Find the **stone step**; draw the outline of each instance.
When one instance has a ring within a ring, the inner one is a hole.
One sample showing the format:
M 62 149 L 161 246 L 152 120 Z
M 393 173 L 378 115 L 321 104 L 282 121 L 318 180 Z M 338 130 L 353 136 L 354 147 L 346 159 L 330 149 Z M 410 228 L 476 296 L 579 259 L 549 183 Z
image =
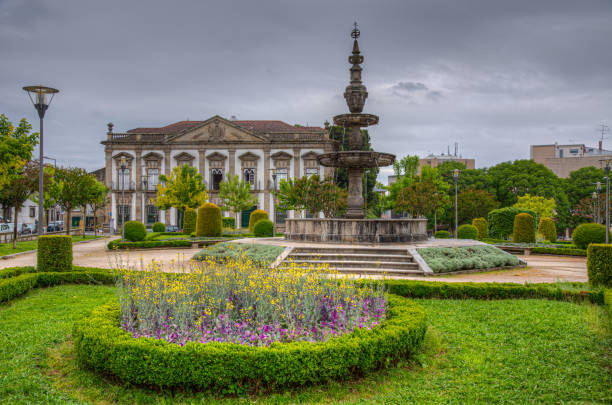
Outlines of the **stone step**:
M 313 261 L 324 260 L 348 260 L 370 262 L 376 262 L 380 261 L 391 262 L 412 262 L 412 256 L 408 255 L 391 254 L 379 255 L 381 254 L 363 253 L 296 253 L 292 252 L 286 259 L 299 260 L 309 260 Z
M 423 271 L 416 269 L 389 269 L 367 268 L 340 268 L 335 271 L 344 274 L 369 275 L 388 276 L 395 276 L 393 277 L 402 276 L 423 276 Z
M 345 260 L 291 260 L 296 264 L 302 264 L 329 265 L 330 268 L 338 269 L 353 268 L 371 268 L 383 270 L 399 269 L 400 270 L 416 270 L 420 272 L 418 264 L 413 262 L 398 262 L 380 261 L 376 262 Z
M 325 253 L 348 254 L 352 253 L 355 254 L 365 254 L 388 255 L 408 255 L 407 249 L 404 248 L 400 249 L 369 247 L 295 247 L 291 253 Z

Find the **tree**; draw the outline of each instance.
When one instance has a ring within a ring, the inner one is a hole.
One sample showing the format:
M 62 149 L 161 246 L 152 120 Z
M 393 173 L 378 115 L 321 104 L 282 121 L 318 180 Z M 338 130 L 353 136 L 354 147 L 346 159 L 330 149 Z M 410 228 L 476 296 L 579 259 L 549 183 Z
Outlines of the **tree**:
M 393 168 L 395 175 L 397 178 L 405 176 L 412 178 L 416 177 L 419 165 L 419 156 L 413 156 L 409 155 L 397 160 L 393 164 Z
M 486 218 L 490 211 L 499 207 L 499 202 L 497 202 L 492 194 L 484 190 L 469 189 L 458 193 L 458 224 L 471 223 L 474 218 Z
M 65 223 L 67 236 L 71 234 L 72 218 L 72 209 L 76 207 L 82 207 L 86 205 L 90 190 L 93 184 L 92 179 L 95 181 L 94 175 L 88 174 L 83 168 L 72 167 L 74 168 L 61 168 L 55 169 L 54 178 L 54 182 L 49 186 L 52 197 L 64 210 L 66 214 Z
M 182 215 L 186 208 L 197 208 L 206 202 L 208 198 L 207 189 L 202 176 L 194 166 L 182 165 L 172 169 L 170 176 L 162 175 L 158 176 L 161 182 L 157 185 L 157 199 L 156 204 L 161 210 L 166 210 L 172 207 L 176 208 Z
M 522 196 L 519 196 L 517 202 L 513 206 L 517 208 L 528 209 L 533 211 L 537 213 L 538 218 L 546 217 L 551 219 L 556 213 L 556 201 L 552 198 L 548 199 L 544 197 L 538 196 L 531 196 L 530 194 L 526 194 Z
M 0 202 L 3 206 L 14 208 L 13 250 L 17 248 L 18 226 L 18 219 L 19 213 L 25 202 L 38 188 L 39 176 L 39 171 L 38 162 L 29 162 L 24 166 L 20 168 L 18 174 L 14 173 L 8 176 L 9 180 L 0 191 Z
M 281 179 L 278 190 L 275 193 L 277 199 L 278 205 L 277 209 L 284 210 L 289 210 L 300 211 L 305 209 L 306 199 L 306 192 L 308 188 L 308 178 L 305 176 L 295 179 L 290 178 L 288 179 Z
M 327 178 L 322 181 L 318 175 L 296 179 L 281 180 L 276 196 L 278 200 L 278 209 L 287 210 L 300 210 L 305 209 L 314 215 L 323 212 L 326 217 L 335 217 L 340 215 L 346 210 L 347 204 L 347 195 L 346 191 L 333 182 L 331 178 Z
M 240 180 L 238 174 L 228 180 L 220 183 L 219 196 L 223 203 L 223 206 L 228 208 L 234 212 L 235 220 L 234 227 L 238 222 L 238 218 L 239 212 L 248 209 L 257 204 L 257 197 L 250 192 L 250 184 Z
M 0 114 L 0 188 L 11 181 L 11 176 L 19 175 L 21 170 L 32 157 L 33 148 L 38 144 L 39 133 L 30 133 L 31 129 L 31 125 L 23 118 L 16 128 L 12 124 L 4 114 Z
M 593 183 L 602 182 L 602 191 L 605 191 L 605 174 L 604 170 L 593 166 L 589 166 L 577 170 L 570 173 L 569 177 L 563 180 L 565 190 L 571 207 L 575 206 L 583 199 L 587 197 L 591 197 L 593 192 L 596 191 L 596 185 Z
M 401 190 L 395 203 L 394 209 L 399 212 L 408 212 L 414 217 L 420 217 L 428 215 L 432 215 L 439 205 L 439 200 L 444 199 L 446 195 L 430 180 L 421 180 L 413 183 Z
M 94 216 L 94 232 L 97 233 L 97 211 L 105 207 L 108 201 L 108 194 L 109 190 L 107 186 L 102 182 L 98 181 L 94 178 L 95 181 L 90 189 L 88 194 L 87 203 L 91 206 Z

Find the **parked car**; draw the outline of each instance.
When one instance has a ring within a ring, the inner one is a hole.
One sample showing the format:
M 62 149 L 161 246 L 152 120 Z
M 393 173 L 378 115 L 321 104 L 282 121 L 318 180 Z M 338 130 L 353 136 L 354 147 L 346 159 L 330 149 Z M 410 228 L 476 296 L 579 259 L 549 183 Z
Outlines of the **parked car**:
M 166 225 L 166 232 L 179 232 L 179 230 L 177 226 L 173 225 Z
M 61 221 L 52 221 L 51 223 L 50 221 L 47 227 L 47 232 L 55 232 L 62 231 L 63 229 L 63 222 Z
M 32 223 L 33 224 L 21 224 L 21 229 L 19 233 L 22 235 L 27 235 L 32 234 L 37 232 L 36 225 Z

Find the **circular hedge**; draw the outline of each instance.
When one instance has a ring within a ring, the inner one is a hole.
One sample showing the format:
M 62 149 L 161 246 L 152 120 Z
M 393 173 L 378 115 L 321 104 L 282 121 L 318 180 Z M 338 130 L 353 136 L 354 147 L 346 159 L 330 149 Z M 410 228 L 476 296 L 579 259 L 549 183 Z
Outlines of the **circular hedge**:
M 254 227 L 256 223 L 263 219 L 269 219 L 268 217 L 268 213 L 263 210 L 257 209 L 252 212 L 251 213 L 249 219 L 249 230 L 250 232 L 254 232 Z
M 274 225 L 271 220 L 266 219 L 262 219 L 255 224 L 254 229 L 254 236 L 257 237 L 272 237 L 273 235 L 273 231 Z
M 572 239 L 574 244 L 580 249 L 587 249 L 588 245 L 592 243 L 605 243 L 605 235 L 606 229 L 604 225 L 595 223 L 586 223 L 578 226 L 574 231 L 572 235 Z
M 119 303 L 113 303 L 97 308 L 87 317 L 75 322 L 73 329 L 75 352 L 80 363 L 99 372 L 112 374 L 125 382 L 163 387 L 191 387 L 231 393 L 239 387 L 255 387 L 262 386 L 271 389 L 320 383 L 331 380 L 343 379 L 375 369 L 412 354 L 422 342 L 426 329 L 426 315 L 423 308 L 410 300 L 389 294 L 387 304 L 387 318 L 373 329 L 357 329 L 353 332 L 318 343 L 306 342 L 275 343 L 266 347 L 249 346 L 232 343 L 207 343 L 188 342 L 183 346 L 151 338 L 135 338 L 119 326 Z
M 124 236 L 126 240 L 133 242 L 143 241 L 145 239 L 147 231 L 145 226 L 142 222 L 138 221 L 127 221 L 124 225 Z
M 165 224 L 160 222 L 155 222 L 152 226 L 152 232 L 165 232 L 166 226 L 165 228 Z
M 457 232 L 458 239 L 470 239 L 477 240 L 479 232 L 475 225 L 465 224 L 460 226 L 459 225 Z

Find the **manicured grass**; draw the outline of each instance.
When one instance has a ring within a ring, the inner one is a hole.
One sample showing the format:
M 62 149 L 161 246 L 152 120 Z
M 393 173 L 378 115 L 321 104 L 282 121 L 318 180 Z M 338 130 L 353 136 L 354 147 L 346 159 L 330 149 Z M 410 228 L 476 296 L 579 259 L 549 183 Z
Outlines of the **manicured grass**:
M 11 241 L 11 243 L 0 244 L 0 256 L 2 256 L 37 249 L 37 243 L 36 239 L 31 241 L 27 241 L 17 242 L 17 249 L 13 249 L 13 245 Z M 102 237 L 100 236 L 88 235 L 84 237 L 79 235 L 72 235 L 73 242 L 79 242 L 85 240 L 89 240 L 94 239 Z
M 610 403 L 612 399 L 612 333 L 604 309 L 594 305 L 541 300 L 416 300 L 427 309 L 430 325 L 423 348 L 413 361 L 372 374 L 358 380 L 245 398 L 224 398 L 186 391 L 158 392 L 145 388 L 126 387 L 111 379 L 80 368 L 75 360 L 69 335 L 74 320 L 89 310 L 114 298 L 114 288 L 101 286 L 66 286 L 34 290 L 9 305 L 0 306 L 0 403 L 208 403 L 212 402 L 307 403 L 341 401 L 352 403 Z

